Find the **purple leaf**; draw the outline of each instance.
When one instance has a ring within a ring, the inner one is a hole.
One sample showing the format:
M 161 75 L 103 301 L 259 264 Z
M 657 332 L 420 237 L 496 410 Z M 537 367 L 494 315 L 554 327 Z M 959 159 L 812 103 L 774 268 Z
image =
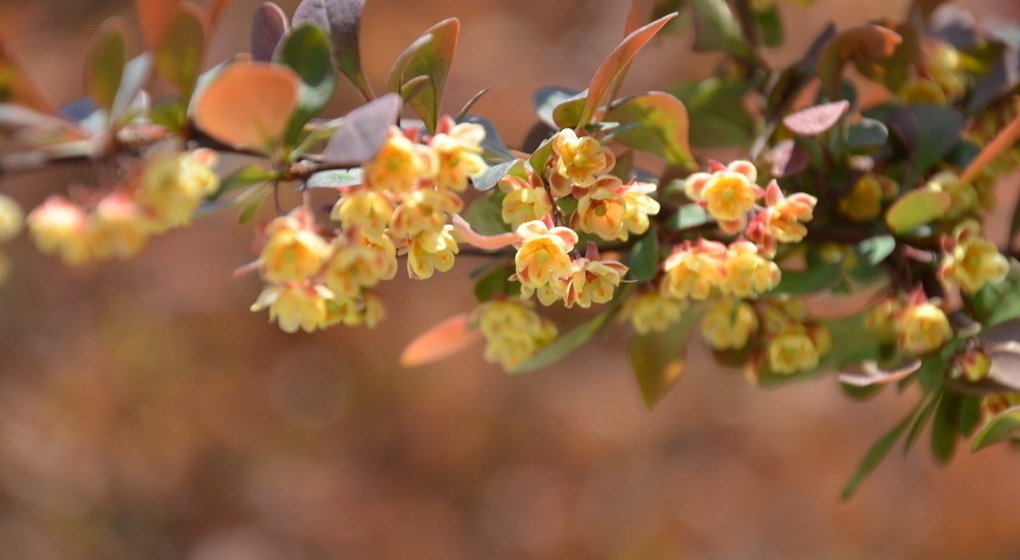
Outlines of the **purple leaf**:
M 265 2 L 256 9 L 251 26 L 251 53 L 254 61 L 265 62 L 272 62 L 276 48 L 287 31 L 289 26 L 286 15 L 280 7 L 271 2 Z
M 389 126 L 395 123 L 402 105 L 400 95 L 390 93 L 370 102 L 350 112 L 343 120 L 340 126 L 330 139 L 323 153 L 326 163 L 339 166 L 351 166 L 358 165 L 373 158 L 379 150 L 387 136 Z

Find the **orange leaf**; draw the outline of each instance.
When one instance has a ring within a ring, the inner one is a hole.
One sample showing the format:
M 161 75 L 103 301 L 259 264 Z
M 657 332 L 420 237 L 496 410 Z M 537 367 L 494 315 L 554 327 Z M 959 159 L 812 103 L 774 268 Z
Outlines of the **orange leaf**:
M 990 142 L 983 149 L 968 165 L 960 179 L 960 184 L 964 184 L 968 183 L 987 165 L 1003 154 L 1006 151 L 1011 148 L 1020 136 L 1020 115 L 1018 115 Z
M 461 313 L 445 320 L 432 327 L 417 337 L 405 347 L 400 357 L 400 364 L 405 367 L 410 367 L 428 364 L 456 354 L 482 338 L 481 332 L 470 328 L 468 313 Z
M 177 11 L 178 0 L 136 0 L 136 7 L 143 36 L 148 50 L 154 50 L 161 43 L 173 18 Z
M 39 112 L 51 115 L 55 113 L 55 107 L 29 79 L 24 70 L 24 66 L 18 63 L 9 53 L 5 37 L 0 36 L 0 103 L 12 103 L 33 109 Z
M 210 32 L 215 29 L 221 18 L 225 10 L 232 4 L 234 0 L 210 0 L 207 5 L 208 18 L 207 22 Z
M 610 88 L 612 83 L 627 67 L 642 47 L 672 19 L 677 16 L 678 12 L 673 12 L 639 28 L 630 34 L 610 53 L 597 70 L 588 88 L 588 94 L 581 117 L 576 129 L 580 130 L 590 122 L 595 111 L 602 103 Z
M 625 35 L 628 35 L 639 29 L 644 22 L 648 21 L 652 14 L 653 10 L 653 6 L 651 0 L 632 0 L 628 13 L 625 28 Z
M 280 141 L 297 104 L 299 83 L 297 75 L 290 69 L 272 64 L 255 62 L 235 63 L 225 69 L 206 89 L 196 104 L 195 120 L 199 127 L 215 138 L 237 147 L 269 148 Z

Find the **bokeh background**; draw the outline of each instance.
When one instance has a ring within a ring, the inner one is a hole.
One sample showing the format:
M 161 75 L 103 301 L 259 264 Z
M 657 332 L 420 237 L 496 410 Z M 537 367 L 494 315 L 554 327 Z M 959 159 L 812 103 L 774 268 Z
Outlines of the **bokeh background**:
M 751 387 L 738 375 L 711 367 L 699 346 L 679 387 L 652 412 L 645 410 L 626 363 L 627 330 L 619 329 L 548 370 L 512 379 L 480 359 L 480 347 L 433 366 L 402 370 L 396 359 L 404 344 L 436 321 L 472 307 L 469 256 L 452 271 L 423 285 L 400 277 L 383 288 L 391 318 L 378 330 L 336 328 L 311 335 L 287 335 L 247 308 L 261 289 L 255 277 L 231 280 L 231 270 L 249 261 L 251 232 L 227 212 L 155 239 L 140 258 L 70 270 L 20 239 L 4 247 L 17 261 L 13 276 L 0 290 L 0 560 L 557 559 L 652 560 L 682 558 L 1020 558 L 1016 505 L 1020 494 L 1020 456 L 1001 446 L 972 456 L 963 449 L 948 468 L 936 467 L 923 443 L 906 458 L 896 450 L 850 503 L 840 503 L 838 493 L 869 445 L 906 413 L 917 397 L 888 391 L 865 403 L 846 400 L 831 377 L 774 391 Z M 448 16 L 461 17 L 464 29 L 445 100 L 453 112 L 482 87 L 492 89 L 476 109 L 494 120 L 510 144 L 519 143 L 533 122 L 529 96 L 543 84 L 583 89 L 597 65 L 621 37 L 625 0 L 369 0 L 364 14 L 362 46 L 371 82 L 381 90 L 391 61 L 428 26 Z M 80 71 L 90 33 L 109 15 L 134 13 L 129 0 L 1 0 L 0 27 L 50 97 L 63 104 L 81 96 Z M 770 54 L 778 61 L 792 60 L 830 19 L 844 25 L 904 11 L 905 0 L 821 0 L 810 9 L 785 4 L 790 46 Z M 690 36 L 680 34 L 652 44 L 630 74 L 625 92 L 660 89 L 683 77 L 704 76 L 718 59 L 689 52 Z M 82 170 L 62 169 L 3 179 L 2 188 L 30 206 L 87 174 Z M 211 62 L 247 48 L 248 22 L 257 0 L 236 0 L 214 42 Z M 968 1 L 982 18 L 1019 17 L 1020 9 L 1013 0 Z M 329 111 L 338 115 L 358 103 L 352 89 L 344 87 Z M 291 14 L 297 0 L 280 3 Z

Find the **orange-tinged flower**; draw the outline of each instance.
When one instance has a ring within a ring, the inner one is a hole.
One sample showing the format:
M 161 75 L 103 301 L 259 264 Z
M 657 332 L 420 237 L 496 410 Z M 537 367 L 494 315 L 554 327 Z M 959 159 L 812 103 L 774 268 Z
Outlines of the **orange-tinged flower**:
M 629 268 L 618 261 L 604 261 L 582 258 L 574 261 L 574 272 L 569 278 L 563 299 L 566 307 L 570 308 L 574 305 L 584 308 L 589 308 L 592 303 L 601 304 L 611 301 L 615 291 Z
M 0 193 L 0 242 L 6 241 L 17 235 L 23 227 L 24 219 L 24 214 L 20 206 L 11 198 Z
M 784 195 L 776 182 L 772 180 L 766 190 L 766 210 L 765 225 L 766 233 L 780 242 L 787 243 L 798 243 L 807 235 L 807 229 L 803 224 L 813 219 L 813 210 L 817 202 L 816 197 L 803 193 L 795 193 L 788 196 Z
M 437 134 L 430 139 L 428 144 L 436 154 L 437 172 L 434 180 L 437 188 L 463 191 L 467 186 L 469 177 L 485 171 L 486 165 L 480 154 L 484 151 L 480 145 L 485 138 L 485 128 L 478 124 L 470 123 L 453 124 L 453 120 L 445 116 L 440 123 Z
M 623 186 L 621 181 L 614 176 L 606 175 L 599 178 L 580 198 L 575 212 L 572 217 L 570 225 L 573 229 L 595 234 L 606 240 L 626 240 L 628 232 L 625 226 L 625 217 L 627 213 L 627 206 L 621 191 Z
M 701 332 L 706 341 L 713 349 L 720 350 L 733 349 L 738 350 L 747 346 L 751 334 L 758 330 L 758 319 L 751 305 L 743 301 L 735 300 L 724 300 L 713 305 L 703 316 L 701 324 Z
M 327 315 L 327 302 L 335 296 L 328 288 L 305 281 L 288 282 L 278 285 L 270 285 L 265 288 L 251 307 L 251 311 L 258 311 L 268 308 L 270 320 L 276 320 L 283 331 L 293 333 L 300 329 L 310 333 L 326 323 Z
M 945 313 L 937 306 L 929 302 L 924 302 L 906 308 L 896 319 L 899 336 L 899 345 L 901 349 L 913 354 L 922 354 L 939 348 L 953 336 L 953 332 Z
M 780 374 L 792 374 L 802 371 L 810 370 L 818 366 L 820 356 L 820 352 L 805 326 L 793 324 L 771 338 L 766 344 L 766 357 L 769 368 L 774 372 Z
M 138 254 L 144 246 L 151 230 L 150 223 L 140 207 L 123 193 L 113 193 L 106 196 L 98 203 L 90 221 L 90 244 L 95 256 L 102 258 L 112 256 L 127 258 Z
M 996 285 L 1005 280 L 1009 270 L 1009 262 L 999 251 L 995 244 L 980 235 L 980 226 L 976 221 L 968 220 L 955 227 L 952 239 L 944 243 L 946 253 L 939 268 L 939 276 L 943 281 L 958 284 L 964 293 L 971 294 L 975 293 L 987 284 Z
M 459 248 L 452 234 L 453 227 L 448 225 L 441 229 L 433 231 L 423 231 L 412 238 L 408 250 L 408 270 L 411 277 L 417 279 L 426 279 L 431 277 L 435 271 L 446 272 L 452 268 L 455 260 L 455 254 L 459 252 Z
M 391 125 L 388 138 L 373 159 L 362 166 L 365 185 L 377 191 L 387 191 L 395 193 L 405 193 L 417 186 L 422 179 L 430 179 L 435 176 L 437 164 L 434 151 L 407 138 L 398 127 Z
M 398 266 L 396 258 L 396 249 L 392 241 L 384 235 L 369 236 L 361 233 L 345 232 L 333 241 L 330 254 L 325 264 L 323 278 L 327 286 L 339 296 L 353 297 L 359 294 L 362 288 L 373 287 L 381 281 L 392 279 L 395 275 Z
M 58 254 L 66 264 L 73 265 L 82 264 L 90 259 L 92 255 L 88 234 L 89 224 L 88 216 L 80 207 L 60 196 L 52 196 L 31 212 L 26 219 L 30 233 L 39 249 L 45 253 Z
M 394 211 L 394 207 L 391 201 L 382 193 L 366 189 L 358 189 L 341 197 L 334 206 L 331 213 L 331 218 L 340 222 L 342 228 L 346 229 L 355 227 L 369 234 L 381 235 L 389 223 Z
M 622 195 L 626 209 L 624 217 L 624 227 L 627 232 L 639 235 L 645 233 L 650 225 L 648 216 L 658 214 L 660 210 L 660 203 L 647 194 L 656 190 L 656 185 L 649 183 L 634 181 L 623 187 Z
M 507 192 L 501 203 L 501 215 L 503 220 L 515 230 L 524 223 L 536 220 L 541 220 L 543 216 L 550 214 L 553 210 L 553 204 L 545 188 L 532 186 L 517 177 L 507 177 L 499 182 L 500 189 Z
M 471 314 L 471 322 L 484 336 L 487 342 L 483 357 L 489 362 L 498 363 L 507 371 L 513 371 L 556 337 L 556 327 L 552 322 L 539 316 L 528 302 L 517 300 L 504 299 L 490 301 L 482 304 Z
M 776 286 L 780 280 L 781 274 L 779 267 L 774 262 L 759 255 L 757 246 L 747 241 L 736 241 L 729 246 L 724 263 L 725 275 L 720 286 L 722 292 L 736 297 L 743 298 L 761 294 Z
M 563 129 L 552 139 L 552 151 L 556 155 L 554 173 L 551 179 L 553 196 L 557 198 L 568 196 L 574 187 L 585 188 L 593 184 L 598 176 L 608 173 L 615 165 L 615 155 L 596 139 L 590 136 L 578 137 L 572 129 Z
M 396 239 L 416 237 L 420 232 L 441 230 L 446 225 L 449 215 L 459 212 L 463 207 L 463 202 L 456 193 L 449 191 L 440 191 L 432 189 L 419 189 L 408 194 L 394 212 L 392 216 L 389 233 Z
M 665 296 L 682 299 L 706 300 L 710 297 L 713 289 L 721 286 L 725 273 L 726 246 L 717 242 L 701 240 L 694 242 L 686 242 L 678 246 L 674 251 L 662 264 L 666 275 L 661 285 L 661 293 Z
M 703 204 L 711 215 L 722 222 L 729 222 L 728 233 L 735 233 L 746 223 L 747 213 L 754 208 L 757 200 L 763 196 L 763 191 L 755 182 L 757 175 L 756 167 L 748 161 L 737 160 L 724 167 L 717 162 L 713 162 L 711 174 L 695 173 L 687 178 L 684 185 L 685 191 L 692 200 Z
M 624 306 L 621 316 L 629 319 L 634 330 L 639 334 L 663 331 L 672 324 L 680 320 L 682 314 L 689 304 L 684 300 L 664 296 L 658 292 L 643 292 L 627 299 Z
M 329 252 L 330 246 L 319 234 L 312 230 L 312 218 L 302 206 L 287 215 L 276 218 L 265 227 L 265 234 L 268 239 L 259 256 L 260 271 L 263 278 L 267 281 L 277 283 L 307 279 L 320 269 Z
M 554 279 L 567 278 L 572 272 L 572 260 L 568 253 L 573 249 L 578 240 L 577 234 L 569 228 L 561 227 L 549 227 L 544 221 L 534 220 L 521 225 L 516 231 L 521 240 L 515 257 L 516 275 L 522 284 L 536 289 Z
M 881 214 L 882 206 L 882 201 L 884 197 L 882 187 L 874 174 L 865 174 L 860 177 L 846 194 L 839 200 L 839 209 L 842 214 L 852 220 L 864 222 L 876 219 Z

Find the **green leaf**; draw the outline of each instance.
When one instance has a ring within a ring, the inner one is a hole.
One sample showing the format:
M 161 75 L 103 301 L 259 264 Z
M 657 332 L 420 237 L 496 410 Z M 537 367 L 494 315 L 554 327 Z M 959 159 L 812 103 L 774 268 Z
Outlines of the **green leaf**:
M 387 87 L 389 91 L 401 93 L 407 103 L 423 120 L 429 133 L 434 133 L 438 120 L 444 87 L 456 48 L 460 31 L 460 22 L 454 17 L 438 23 L 413 42 L 396 61 L 389 75 Z M 406 84 L 421 76 L 429 78 L 422 87 L 405 90 Z
M 689 136 L 691 144 L 705 148 L 749 145 L 754 138 L 754 123 L 743 108 L 742 99 L 749 86 L 741 82 L 724 81 L 718 78 L 710 78 L 703 81 L 681 84 L 670 89 L 670 92 L 683 102 L 687 109 L 690 120 Z
M 511 373 L 516 375 L 530 372 L 553 364 L 583 345 L 606 326 L 615 314 L 616 310 L 615 306 L 601 313 L 593 319 L 581 325 L 562 335 L 550 344 L 544 347 L 529 359 L 515 369 Z
M 167 26 L 155 52 L 155 68 L 157 73 L 180 90 L 182 102 L 186 105 L 189 103 L 195 88 L 205 50 L 206 37 L 205 16 L 201 9 L 191 4 L 185 3 L 179 5 L 176 13 Z
M 289 29 L 289 23 L 285 12 L 278 6 L 271 2 L 264 2 L 255 9 L 250 32 L 250 50 L 253 61 L 262 62 L 269 62 L 273 60 L 277 47 Z
M 125 65 L 127 59 L 126 32 L 127 23 L 120 17 L 113 17 L 104 22 L 94 36 L 87 50 L 84 76 L 86 93 L 101 107 L 112 113 L 118 91 L 120 87 Z
M 336 85 L 329 39 L 323 29 L 310 21 L 295 26 L 285 37 L 276 54 L 276 63 L 292 68 L 300 79 L 297 109 L 293 115 L 286 136 L 287 140 L 292 143 L 297 141 L 305 124 L 324 109 L 333 95 Z
M 659 247 L 657 235 L 653 229 L 638 239 L 631 248 L 628 258 L 628 278 L 637 281 L 647 281 L 655 277 L 659 266 Z
M 532 168 L 540 174 L 544 173 L 545 167 L 553 153 L 552 148 L 552 138 L 546 138 L 532 154 L 528 161 Z
M 490 300 L 497 295 L 512 296 L 519 295 L 521 285 L 517 282 L 508 279 L 514 273 L 513 269 L 505 267 L 497 267 L 477 281 L 474 288 L 474 293 L 476 298 L 479 303 L 483 303 Z
M 981 397 L 974 395 L 966 395 L 962 406 L 961 407 L 959 429 L 960 434 L 964 437 L 970 437 L 980 424 L 981 418 Z
M 887 127 L 880 121 L 863 117 L 860 121 L 850 126 L 847 132 L 846 141 L 846 146 L 849 151 L 853 152 L 857 152 L 879 148 L 887 144 L 889 133 Z
M 225 194 L 249 186 L 274 180 L 278 177 L 276 172 L 258 163 L 251 163 L 223 177 L 216 192 L 208 196 L 207 200 L 216 200 Z
M 860 242 L 857 246 L 857 252 L 865 264 L 872 266 L 878 265 L 895 250 L 896 244 L 896 239 L 889 235 L 879 235 Z
M 971 296 L 964 295 L 967 307 L 973 317 L 987 327 L 1020 317 L 1020 263 L 1011 259 L 1009 272 L 1003 282 L 997 285 L 987 284 Z
M 363 182 L 363 174 L 361 168 L 353 168 L 349 169 L 333 170 L 316 173 L 310 177 L 305 183 L 306 188 L 330 188 L 335 189 L 340 187 L 361 185 Z
M 556 121 L 554 117 L 554 111 L 556 107 L 569 100 L 574 99 L 579 99 L 583 108 L 583 100 L 586 96 L 586 92 L 578 92 L 573 89 L 554 86 L 547 86 L 539 89 L 533 94 L 532 99 L 533 106 L 540 120 L 546 124 L 551 128 L 556 129 L 562 127 Z M 576 121 L 571 125 L 562 125 L 563 127 L 570 126 L 576 126 Z
M 930 171 L 935 164 L 954 149 L 959 144 L 965 124 L 965 117 L 957 109 L 931 104 L 918 103 L 905 106 L 891 113 L 887 118 L 887 125 L 895 132 L 910 154 L 910 169 L 901 184 L 908 185 L 912 184 L 916 178 Z
M 649 409 L 653 408 L 675 385 L 684 372 L 687 343 L 693 331 L 700 313 L 694 308 L 688 308 L 679 320 L 663 331 L 644 334 L 636 336 L 630 345 L 630 359 L 644 402 Z
M 940 391 L 927 399 L 927 402 L 915 418 L 906 437 L 904 444 L 904 453 L 909 452 L 920 436 L 943 399 L 944 393 Z
M 894 233 L 906 233 L 915 228 L 932 222 L 945 215 L 952 203 L 950 195 L 945 192 L 923 189 L 916 189 L 903 195 L 893 203 L 887 211 L 885 217 L 886 223 Z
M 482 191 L 486 191 L 496 186 L 507 174 L 514 166 L 519 166 L 523 164 L 523 160 L 512 160 L 489 167 L 480 174 L 472 178 L 472 183 L 477 190 Z
M 694 51 L 708 51 L 721 50 L 743 59 L 756 59 L 752 49 L 745 40 L 739 23 L 735 15 L 725 0 L 691 0 L 691 6 L 693 10 L 695 34 Z
M 1015 439 L 1020 435 L 1020 406 L 1007 409 L 994 417 L 984 424 L 973 438 L 971 448 L 972 452 L 976 452 L 994 444 Z
M 364 0 L 303 0 L 296 9 L 291 23 L 296 26 L 304 22 L 312 22 L 328 32 L 331 41 L 336 68 L 352 82 L 366 100 L 370 100 L 375 97 L 364 75 L 361 64 L 359 40 L 361 20 Z
M 256 188 L 243 194 L 237 202 L 244 204 L 238 216 L 238 223 L 242 225 L 246 224 L 253 219 L 266 196 L 275 188 L 275 185 L 267 185 L 261 188 Z
M 877 441 L 868 451 L 855 472 L 842 490 L 841 499 L 846 500 L 850 499 L 863 482 L 885 458 L 910 425 L 917 411 L 916 407 L 910 414 Z
M 835 286 L 841 277 L 842 267 L 839 263 L 815 264 L 803 270 L 784 270 L 778 285 L 765 294 L 771 296 L 780 295 L 801 296 L 813 294 L 830 289 Z
M 474 200 L 461 216 L 478 232 L 484 235 L 495 235 L 510 232 L 510 226 L 502 219 L 502 205 L 503 193 L 497 190 L 493 190 Z
M 761 32 L 763 44 L 767 47 L 772 48 L 781 46 L 784 42 L 784 31 L 782 21 L 777 4 L 774 3 L 766 9 L 762 11 L 755 11 L 754 16 L 755 20 Z
M 637 125 L 618 131 L 614 137 L 625 145 L 634 149 L 662 157 L 668 163 L 674 165 L 691 165 L 695 162 L 688 142 L 689 124 L 687 110 L 681 101 L 668 93 L 660 92 L 652 92 L 628 98 L 610 108 L 605 117 L 606 121 L 617 122 L 622 126 Z
M 952 458 L 960 432 L 959 427 L 961 411 L 964 401 L 963 396 L 956 393 L 943 392 L 932 426 L 931 437 L 932 450 L 937 460 L 945 465 Z
M 672 230 L 682 230 L 697 227 L 705 224 L 711 221 L 711 217 L 703 207 L 698 204 L 690 203 L 682 206 L 662 224 L 663 226 Z

